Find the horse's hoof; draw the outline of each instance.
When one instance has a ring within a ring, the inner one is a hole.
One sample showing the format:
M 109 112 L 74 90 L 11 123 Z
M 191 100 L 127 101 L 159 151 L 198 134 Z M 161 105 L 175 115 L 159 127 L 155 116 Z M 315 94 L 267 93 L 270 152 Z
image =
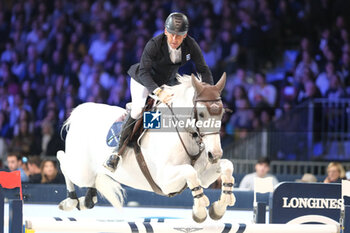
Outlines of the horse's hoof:
M 66 198 L 65 200 L 61 201 L 58 207 L 61 210 L 66 211 L 70 211 L 74 209 L 78 204 L 78 200 L 76 199 Z
M 219 214 L 216 212 L 214 207 L 215 203 L 211 205 L 209 209 L 209 215 L 211 219 L 216 220 L 220 220 L 223 216 L 223 214 Z
M 207 216 L 207 215 L 206 213 L 204 217 L 200 217 L 197 215 L 193 213 L 195 212 L 192 212 L 192 217 L 195 222 L 200 223 L 204 222 L 206 220 Z
M 89 208 L 87 207 L 85 201 L 86 203 L 86 199 L 85 196 L 83 196 L 79 198 L 78 201 L 78 205 L 76 206 L 78 210 L 85 210 Z

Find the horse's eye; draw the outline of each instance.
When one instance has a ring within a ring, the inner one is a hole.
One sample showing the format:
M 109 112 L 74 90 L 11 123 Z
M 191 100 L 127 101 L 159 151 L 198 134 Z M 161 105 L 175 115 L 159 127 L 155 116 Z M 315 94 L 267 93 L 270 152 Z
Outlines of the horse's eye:
M 204 113 L 202 112 L 200 112 L 199 115 L 201 118 L 204 118 Z

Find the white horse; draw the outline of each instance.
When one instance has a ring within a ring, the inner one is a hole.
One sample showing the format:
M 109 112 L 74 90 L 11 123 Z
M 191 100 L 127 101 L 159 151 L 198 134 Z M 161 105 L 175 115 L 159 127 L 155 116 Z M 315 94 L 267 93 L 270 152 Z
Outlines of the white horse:
M 119 107 L 93 103 L 84 103 L 74 109 L 63 127 L 68 131 L 66 138 L 66 150 L 57 152 L 57 156 L 66 181 L 68 197 L 59 204 L 59 208 L 64 210 L 92 208 L 97 201 L 96 188 L 114 207 L 122 207 L 124 195 L 120 183 L 141 190 L 154 191 L 142 172 L 136 160 L 134 150 L 128 147 L 125 151 L 115 172 L 111 173 L 103 167 L 103 163 L 114 149 L 106 145 L 106 136 L 109 128 L 117 118 L 122 118 L 127 111 Z M 227 207 L 235 204 L 235 198 L 233 191 L 234 179 L 232 175 L 233 171 L 233 164 L 229 160 L 221 159 L 222 153 L 219 131 L 220 127 L 212 128 L 206 134 L 197 129 L 189 128 L 180 132 L 158 132 L 146 131 L 140 140 L 140 147 L 150 173 L 154 181 L 165 195 L 180 192 L 186 185 L 191 189 L 194 198 L 193 213 L 193 219 L 198 222 L 206 220 L 209 201 L 202 191 L 206 188 L 221 176 L 222 188 L 220 199 L 211 206 L 209 212 L 210 217 L 217 220 L 223 216 Z M 165 87 L 174 94 L 172 102 L 172 109 L 179 107 L 185 107 L 196 121 L 204 121 L 211 118 L 220 122 L 224 111 L 220 95 L 226 81 L 225 72 L 215 86 L 202 83 L 193 76 L 178 76 L 180 84 L 172 87 Z M 73 183 L 79 187 L 89 187 L 86 196 L 77 198 Z M 200 154 L 192 167 L 189 154 Z M 205 148 L 199 153 L 198 152 L 204 143 Z M 168 107 L 160 103 L 159 107 Z

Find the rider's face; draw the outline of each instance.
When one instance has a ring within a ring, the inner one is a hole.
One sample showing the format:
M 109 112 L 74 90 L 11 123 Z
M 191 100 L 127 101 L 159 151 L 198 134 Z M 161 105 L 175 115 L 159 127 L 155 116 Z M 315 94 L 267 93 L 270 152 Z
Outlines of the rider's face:
M 168 32 L 167 31 L 165 28 L 165 35 L 167 36 L 167 40 L 168 44 L 172 47 L 170 48 L 176 49 L 180 46 L 184 39 L 186 38 L 187 34 L 186 34 L 182 36 L 183 35 L 172 34 Z

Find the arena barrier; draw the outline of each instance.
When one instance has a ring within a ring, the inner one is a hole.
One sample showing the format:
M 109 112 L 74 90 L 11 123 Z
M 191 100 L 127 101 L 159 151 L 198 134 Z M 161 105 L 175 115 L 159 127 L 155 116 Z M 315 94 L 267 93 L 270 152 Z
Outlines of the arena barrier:
M 323 205 L 328 205 L 333 211 L 339 211 L 339 217 L 338 221 L 329 222 L 325 224 L 314 224 L 317 219 L 308 214 L 308 224 L 300 224 L 305 222 L 304 220 L 300 221 L 300 217 L 305 217 L 305 213 L 298 217 L 288 222 L 289 224 L 280 223 L 266 224 L 254 224 L 226 223 L 210 221 L 206 221 L 200 225 L 190 220 L 178 220 L 168 219 L 156 222 L 149 220 L 135 222 L 119 220 L 99 220 L 67 218 L 68 219 L 54 218 L 50 218 L 46 219 L 42 218 L 25 219 L 25 224 L 23 225 L 23 200 L 9 200 L 9 217 L 5 224 L 4 210 L 4 198 L 2 189 L 0 186 L 0 232 L 4 232 L 4 225 L 6 224 L 9 229 L 9 233 L 19 233 L 24 232 L 28 233 L 41 232 L 110 232 L 157 232 L 192 232 L 196 231 L 205 232 L 216 232 L 227 233 L 231 232 L 238 233 L 281 233 L 279 232 L 288 233 L 294 232 L 303 233 L 321 233 L 325 232 L 330 233 L 350 233 L 350 181 L 344 181 L 341 187 L 341 195 L 342 203 L 334 201 L 330 199 L 326 202 L 322 201 L 318 202 Z M 301 209 L 296 201 L 297 199 L 301 203 L 302 199 L 294 197 L 294 201 L 284 202 L 283 205 L 294 207 L 294 209 Z M 314 205 L 314 198 L 312 203 L 306 200 L 300 206 Z M 301 185 L 293 188 L 305 191 L 305 185 Z M 284 214 L 288 214 L 288 209 L 292 212 L 292 208 L 284 208 Z M 290 199 L 282 195 L 282 201 Z M 294 190 L 290 190 L 289 194 L 293 194 Z M 286 185 L 279 185 L 283 187 L 289 187 Z M 276 212 L 276 208 L 270 211 Z M 274 193 L 278 193 L 277 188 Z M 306 196 L 311 194 L 306 192 Z M 309 211 L 305 209 L 301 212 Z M 272 195 L 277 197 L 280 195 Z

